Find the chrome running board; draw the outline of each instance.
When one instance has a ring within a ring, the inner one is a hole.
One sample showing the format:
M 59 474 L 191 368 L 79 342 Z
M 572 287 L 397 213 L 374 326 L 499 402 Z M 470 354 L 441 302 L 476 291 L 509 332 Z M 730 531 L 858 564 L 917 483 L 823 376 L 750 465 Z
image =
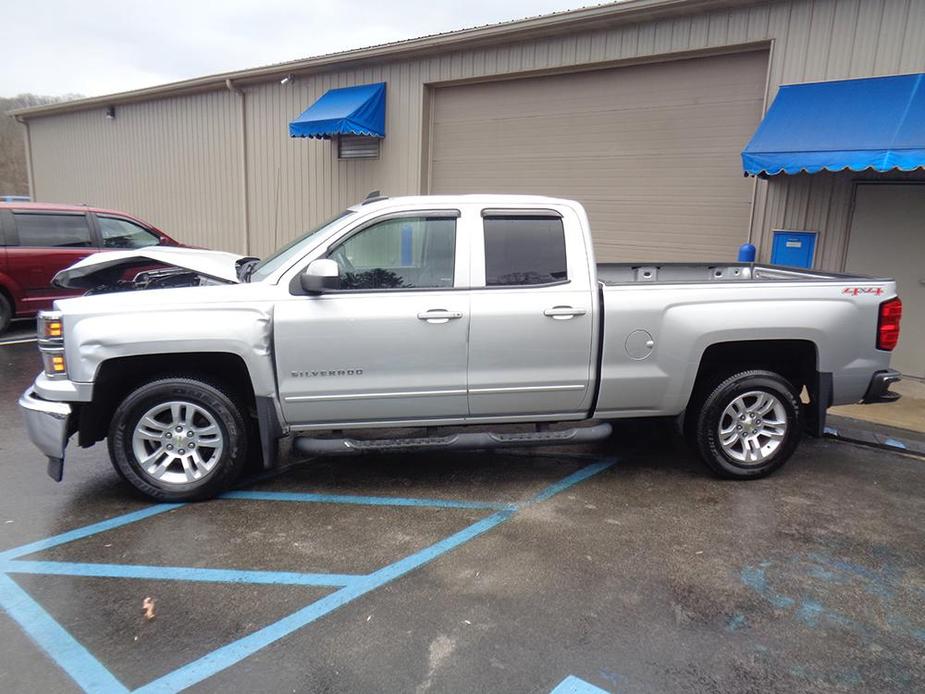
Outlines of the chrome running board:
M 301 453 L 311 455 L 346 455 L 379 452 L 475 449 L 491 449 L 509 447 L 521 447 L 582 444 L 603 440 L 611 435 L 612 425 L 605 422 L 587 427 L 577 427 L 556 431 L 544 430 L 521 433 L 470 432 L 428 437 L 363 440 L 347 438 L 315 438 L 302 436 L 295 438 L 292 446 Z

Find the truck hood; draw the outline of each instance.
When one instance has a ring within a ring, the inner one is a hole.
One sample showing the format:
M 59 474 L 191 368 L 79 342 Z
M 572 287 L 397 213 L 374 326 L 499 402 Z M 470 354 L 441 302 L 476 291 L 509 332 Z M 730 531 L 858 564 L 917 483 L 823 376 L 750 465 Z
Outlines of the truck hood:
M 251 259 L 236 254 L 218 251 L 171 247 L 153 247 L 122 251 L 105 251 L 90 256 L 58 272 L 52 281 L 55 286 L 66 288 L 87 289 L 95 287 L 107 278 L 122 274 L 134 268 L 143 268 L 159 264 L 193 272 L 211 279 L 229 283 L 239 283 L 238 268 L 242 261 Z

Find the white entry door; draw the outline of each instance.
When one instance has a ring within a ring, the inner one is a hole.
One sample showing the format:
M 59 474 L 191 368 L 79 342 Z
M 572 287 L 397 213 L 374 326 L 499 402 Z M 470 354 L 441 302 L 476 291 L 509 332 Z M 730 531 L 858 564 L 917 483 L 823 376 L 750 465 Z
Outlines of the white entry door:
M 898 293 L 903 302 L 900 343 L 892 355 L 891 366 L 909 376 L 925 377 L 925 184 L 911 183 L 907 184 L 858 184 L 855 209 L 851 227 L 846 265 L 846 271 L 894 278 L 898 285 Z

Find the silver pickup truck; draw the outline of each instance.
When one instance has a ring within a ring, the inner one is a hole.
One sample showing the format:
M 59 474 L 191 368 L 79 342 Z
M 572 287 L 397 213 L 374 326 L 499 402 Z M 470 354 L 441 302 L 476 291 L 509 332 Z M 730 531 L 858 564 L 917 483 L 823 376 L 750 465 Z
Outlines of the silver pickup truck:
M 474 195 L 367 199 L 261 261 L 225 253 L 167 248 L 99 254 L 78 263 L 56 277 L 59 285 L 86 288 L 88 296 L 60 301 L 39 319 L 39 345 L 45 369 L 19 401 L 31 438 L 48 458 L 49 474 L 60 481 L 67 442 L 73 434 L 84 448 L 106 438 L 112 463 L 120 475 L 144 494 L 163 501 L 209 498 L 231 485 L 248 462 L 275 466 L 281 438 L 294 434 L 293 448 L 307 455 L 405 449 L 422 450 L 581 443 L 609 437 L 611 419 L 678 416 L 687 439 L 714 473 L 746 480 L 771 473 L 790 457 L 805 431 L 820 434 L 829 405 L 896 399 L 888 386 L 900 376 L 887 367 L 898 338 L 901 309 L 894 281 L 746 264 L 595 264 L 587 213 L 577 202 L 543 197 Z

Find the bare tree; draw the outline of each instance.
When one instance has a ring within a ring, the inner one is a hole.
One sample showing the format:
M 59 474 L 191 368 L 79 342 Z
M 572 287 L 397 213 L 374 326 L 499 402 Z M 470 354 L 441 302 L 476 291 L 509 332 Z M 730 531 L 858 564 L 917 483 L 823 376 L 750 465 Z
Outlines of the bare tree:
M 11 98 L 0 97 L 0 195 L 24 195 L 29 194 L 24 133 L 24 126 L 5 114 L 12 110 L 79 98 L 79 95 L 53 96 L 46 96 L 30 94 L 22 94 Z

